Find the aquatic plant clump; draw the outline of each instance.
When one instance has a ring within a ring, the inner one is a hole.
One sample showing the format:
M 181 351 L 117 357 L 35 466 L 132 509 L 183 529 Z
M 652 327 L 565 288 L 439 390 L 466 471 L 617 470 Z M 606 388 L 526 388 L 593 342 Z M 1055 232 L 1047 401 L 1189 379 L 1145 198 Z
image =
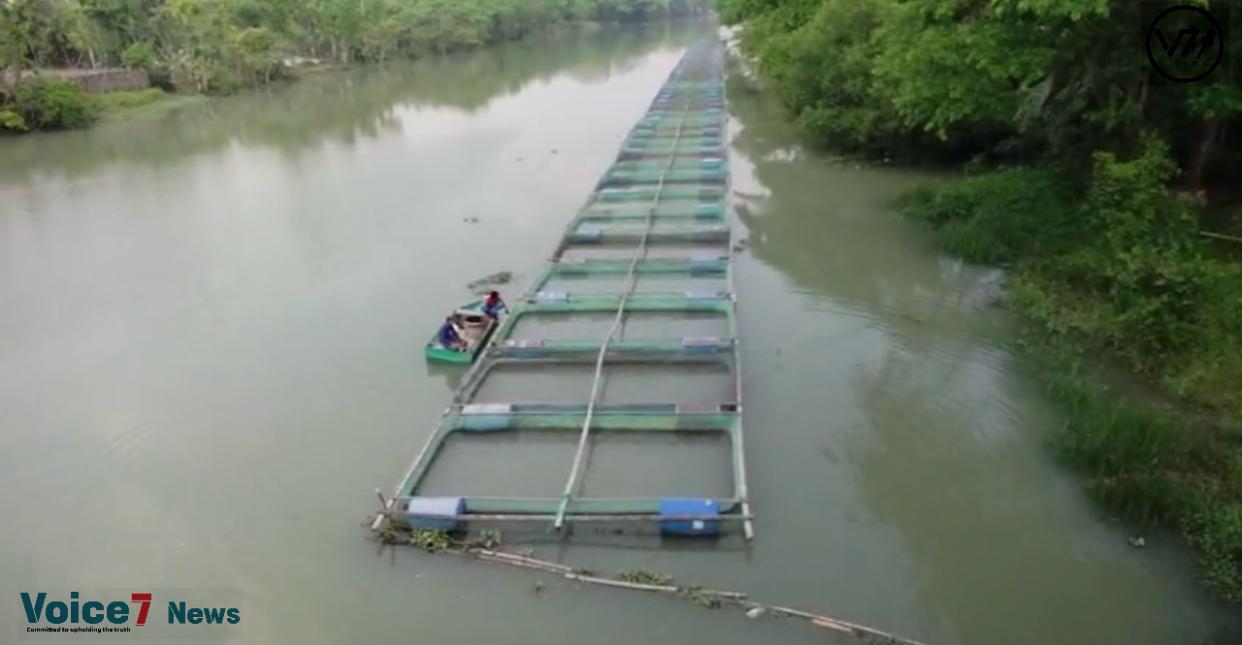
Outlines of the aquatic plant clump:
M 467 548 L 480 549 L 495 549 L 503 544 L 501 532 L 496 530 L 483 530 L 474 538 L 468 541 L 463 545 Z
M 644 568 L 621 569 L 617 574 L 617 579 L 626 582 L 638 584 L 642 584 L 662 586 L 668 586 L 674 584 L 674 579 L 672 576 L 655 572 Z
M 453 545 L 449 534 L 443 531 L 420 529 L 416 529 L 410 532 L 409 543 L 414 547 L 431 552 L 435 552 L 447 549 Z

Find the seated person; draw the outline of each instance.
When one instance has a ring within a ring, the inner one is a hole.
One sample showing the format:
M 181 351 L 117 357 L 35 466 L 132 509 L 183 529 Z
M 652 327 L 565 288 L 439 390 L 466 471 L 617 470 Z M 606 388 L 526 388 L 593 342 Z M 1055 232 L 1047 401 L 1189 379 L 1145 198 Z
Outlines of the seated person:
M 462 351 L 466 349 L 467 344 L 458 331 L 456 324 L 453 317 L 449 315 L 439 330 L 437 336 L 438 341 L 444 348 Z
M 498 319 L 501 311 L 508 312 L 507 306 L 500 296 L 498 291 L 493 290 L 489 292 L 484 301 L 482 307 L 484 314 L 493 319 Z

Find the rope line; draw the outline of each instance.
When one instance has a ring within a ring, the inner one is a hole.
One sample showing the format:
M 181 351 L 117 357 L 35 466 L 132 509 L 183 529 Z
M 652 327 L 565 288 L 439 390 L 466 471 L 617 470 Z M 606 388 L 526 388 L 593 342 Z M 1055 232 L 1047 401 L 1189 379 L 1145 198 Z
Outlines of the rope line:
M 648 243 L 667 178 L 676 160 L 677 147 L 690 111 L 692 99 L 688 97 L 684 103 L 673 141 L 668 153 L 668 161 L 661 175 L 647 213 L 644 232 L 626 275 L 626 286 L 621 296 L 615 317 L 596 357 L 591 392 L 573 463 L 558 509 L 554 525 L 558 530 L 563 527 L 566 512 L 576 486 L 582 461 L 588 441 L 590 429 L 598 399 L 604 361 L 606 353 L 623 320 L 625 307 L 637 284 L 637 266 L 647 255 Z

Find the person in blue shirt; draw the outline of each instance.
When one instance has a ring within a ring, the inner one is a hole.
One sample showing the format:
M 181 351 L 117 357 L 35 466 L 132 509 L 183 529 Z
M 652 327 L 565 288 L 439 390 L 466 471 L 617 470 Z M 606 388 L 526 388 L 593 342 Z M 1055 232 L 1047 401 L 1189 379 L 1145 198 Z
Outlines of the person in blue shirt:
M 484 314 L 493 319 L 498 319 L 501 312 L 508 312 L 507 306 L 500 296 L 498 291 L 493 290 L 489 292 L 483 303 L 483 310 Z
M 466 343 L 462 338 L 457 329 L 452 316 L 448 316 L 438 332 L 438 342 L 446 348 L 461 351 L 466 348 Z

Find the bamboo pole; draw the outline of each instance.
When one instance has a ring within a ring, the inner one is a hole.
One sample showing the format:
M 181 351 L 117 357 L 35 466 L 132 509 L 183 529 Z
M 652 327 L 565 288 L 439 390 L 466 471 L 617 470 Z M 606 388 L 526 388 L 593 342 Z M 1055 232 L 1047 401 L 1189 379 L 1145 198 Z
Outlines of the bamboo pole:
M 742 515 L 750 516 L 749 491 L 745 461 L 745 453 L 743 409 L 744 402 L 742 356 L 740 334 L 735 327 L 733 354 L 734 364 L 735 394 L 737 421 L 736 431 L 732 437 L 737 495 L 740 499 Z M 737 299 L 733 268 L 734 263 L 730 259 L 727 279 L 729 303 L 734 326 L 738 325 Z M 754 526 L 752 520 L 748 519 L 743 523 L 743 533 L 747 541 L 754 540 Z M 731 224 L 728 245 L 730 252 L 733 247 L 733 228 Z M 726 186 L 726 194 L 731 194 L 731 176 Z
M 751 521 L 753 516 L 745 514 L 719 515 L 715 516 L 698 514 L 674 515 L 661 515 L 657 513 L 605 514 L 576 514 L 571 513 L 564 515 L 570 520 L 576 522 L 651 522 L 655 523 L 667 521 L 713 521 L 717 522 L 730 521 Z M 391 512 L 387 514 L 422 519 L 452 521 L 538 522 L 543 522 L 556 519 L 557 514 L 541 513 L 492 513 L 444 515 L 395 512 Z
M 928 645 L 924 642 L 900 636 L 881 630 L 830 616 L 778 605 L 769 605 L 751 600 L 745 592 L 707 589 L 669 584 L 653 584 L 633 582 L 594 575 L 563 564 L 493 549 L 474 547 L 460 542 L 458 546 L 439 551 L 459 556 L 472 557 L 480 560 L 500 563 L 559 576 L 565 579 L 588 584 L 628 590 L 675 595 L 699 594 L 739 607 L 748 611 L 758 609 L 775 615 L 801 619 L 818 628 L 828 629 L 861 640 L 879 640 L 898 645 Z
M 1201 236 L 1232 242 L 1242 243 L 1242 237 L 1235 236 L 1212 232 L 1206 231 L 1198 231 Z
M 636 287 L 638 263 L 647 255 L 648 243 L 654 223 L 655 213 L 664 190 L 666 178 L 674 163 L 677 143 L 681 138 L 688 111 L 683 109 L 674 140 L 668 156 L 668 160 L 657 187 L 647 214 L 644 232 L 637 251 L 630 264 L 627 274 L 625 291 L 621 295 L 615 319 L 601 345 L 596 360 L 590 398 L 571 469 L 554 522 L 554 528 L 560 530 L 563 526 L 567 509 L 576 487 L 582 460 L 589 440 L 590 426 L 598 400 L 603 365 L 608 348 L 623 320 L 626 303 Z
M 564 576 L 568 579 L 599 585 L 641 591 L 668 593 L 683 593 L 689 591 L 689 588 L 673 585 L 662 585 L 632 582 L 577 573 L 569 573 Z M 696 592 L 704 595 L 733 600 L 743 600 L 747 597 L 745 593 L 740 592 L 700 589 L 695 589 Z

